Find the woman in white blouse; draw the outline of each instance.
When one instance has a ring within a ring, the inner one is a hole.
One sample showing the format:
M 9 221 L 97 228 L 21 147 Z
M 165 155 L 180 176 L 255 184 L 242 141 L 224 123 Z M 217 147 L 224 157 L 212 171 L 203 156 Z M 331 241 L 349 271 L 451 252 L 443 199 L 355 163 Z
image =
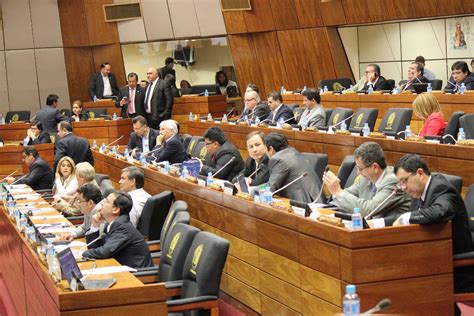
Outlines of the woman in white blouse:
M 61 158 L 57 166 L 55 177 L 55 181 L 53 189 L 53 193 L 58 197 L 67 197 L 72 196 L 76 193 L 78 186 L 78 182 L 75 175 L 75 164 L 72 158 L 66 156 Z

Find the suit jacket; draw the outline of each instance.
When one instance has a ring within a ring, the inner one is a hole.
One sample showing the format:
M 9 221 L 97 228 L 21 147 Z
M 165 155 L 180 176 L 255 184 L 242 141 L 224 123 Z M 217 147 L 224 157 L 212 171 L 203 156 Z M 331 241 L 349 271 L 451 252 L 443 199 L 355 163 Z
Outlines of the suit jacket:
M 411 224 L 425 224 L 445 222 L 451 220 L 452 229 L 453 249 L 454 254 L 472 251 L 472 241 L 469 226 L 467 212 L 462 198 L 457 191 L 442 174 L 432 174 L 425 198 L 423 202 L 419 199 L 413 199 L 410 206 L 411 214 L 409 220 Z M 398 216 L 393 216 L 385 218 L 386 225 L 392 225 Z
M 462 83 L 464 83 L 466 87 L 466 90 L 474 90 L 474 73 L 471 73 L 471 74 L 467 76 L 463 82 L 458 83 L 455 82 L 453 77 L 451 76 L 447 84 L 444 89 L 451 89 L 454 91 L 452 92 L 457 92 L 461 84 Z M 454 83 L 456 85 L 454 85 L 450 83 Z
M 153 153 L 155 157 L 157 162 L 168 161 L 172 164 L 177 163 L 181 163 L 185 160 L 190 158 L 189 154 L 186 151 L 181 141 L 180 140 L 178 135 L 175 135 L 169 139 L 161 145 L 157 145 L 155 149 L 158 150 Z
M 74 161 L 76 165 L 81 162 L 88 162 L 92 165 L 94 165 L 94 159 L 87 139 L 80 137 L 76 136 L 70 132 L 63 138 L 55 142 L 55 149 L 54 170 L 56 170 L 56 166 L 60 159 L 65 156 L 71 157 Z
M 385 200 L 393 191 L 396 187 L 398 180 L 393 171 L 393 167 L 387 167 L 384 172 L 380 181 L 379 187 L 374 190 L 371 182 L 362 176 L 359 176 L 359 180 L 349 187 L 345 189 L 341 199 L 334 198 L 334 203 L 338 205 L 342 210 L 351 213 L 355 207 L 359 207 L 361 210 L 361 215 L 366 216 Z M 411 198 L 405 193 L 401 191 L 397 191 L 397 193 L 380 207 L 378 211 L 371 216 L 374 218 L 395 215 L 400 215 L 409 210 Z
M 151 256 L 144 238 L 132 224 L 129 219 L 128 215 L 121 215 L 112 222 L 109 232 L 107 227 L 105 228 L 106 234 L 104 238 L 100 239 L 89 246 L 89 249 L 84 252 L 83 256 L 90 258 L 102 259 L 113 258 L 121 264 L 134 268 L 150 267 L 152 264 Z M 99 231 L 85 235 L 87 243 L 88 243 L 99 237 Z
M 145 116 L 144 103 L 146 89 L 137 84 L 134 101 L 135 109 L 135 115 Z M 117 96 L 117 100 L 115 103 L 116 107 L 121 108 L 121 118 L 128 118 L 129 116 L 128 112 L 129 102 L 123 106 L 119 105 L 122 98 L 127 97 L 130 101 L 129 89 L 128 85 L 120 88 Z
M 317 107 L 310 111 L 307 109 L 305 109 L 300 118 L 298 125 L 303 125 L 301 124 L 306 123 L 308 127 L 315 127 L 317 128 L 326 126 L 326 113 L 323 107 L 318 105 Z M 306 118 L 308 112 L 310 112 L 309 116 L 307 117 Z
M 246 107 L 242 113 L 241 119 L 245 115 L 247 115 L 250 120 L 253 121 L 258 117 L 261 121 L 267 119 L 271 111 L 267 103 L 265 102 L 261 102 L 256 105 L 256 106 L 253 111 L 248 110 Z
M 37 190 L 43 190 L 52 189 L 53 183 L 53 174 L 52 170 L 47 162 L 40 157 L 37 157 L 30 167 L 28 172 L 25 178 L 18 180 L 17 184 L 25 184 L 29 185 L 32 189 Z
M 429 83 L 429 81 L 426 77 L 422 76 L 421 76 L 417 78 L 419 79 L 414 79 L 414 80 L 410 82 L 410 81 L 400 86 L 400 91 L 405 91 L 407 90 L 414 91 L 414 87 L 413 84 L 425 83 Z
M 176 81 L 176 73 L 175 69 L 169 68 L 165 66 L 158 70 L 159 75 L 159 79 L 160 78 L 164 80 L 164 79 L 167 74 L 170 74 L 174 76 L 174 77 Z
M 304 177 L 278 193 L 277 195 L 302 202 L 307 203 L 313 202 L 317 198 L 321 188 L 321 182 L 314 170 L 301 155 L 300 153 L 293 148 L 287 148 L 277 152 L 270 158 L 268 167 L 270 175 L 269 184 L 272 192 L 273 192 L 294 180 L 306 172 L 307 176 Z M 321 202 L 321 197 L 315 202 Z
M 282 118 L 289 124 L 296 124 L 295 119 L 294 121 L 294 115 L 291 109 L 287 106 L 283 104 L 282 104 L 280 108 L 278 110 L 275 116 L 273 118 L 274 111 L 270 112 L 268 117 L 271 122 L 278 122 L 279 119 Z M 293 119 L 290 120 L 290 118 L 293 118 Z
M 232 181 L 233 183 L 237 182 L 237 178 L 241 175 L 245 177 L 251 176 L 252 182 L 251 180 L 250 186 L 257 186 L 268 182 L 270 176 L 268 168 L 269 157 L 266 155 L 262 158 L 259 169 L 256 173 L 256 163 L 254 159 L 250 157 L 245 161 L 245 166 L 244 170 L 235 177 Z
M 172 110 L 173 105 L 174 101 L 173 95 L 169 83 L 159 78 L 153 89 L 150 102 L 151 110 L 151 116 L 153 120 L 163 121 L 171 118 Z M 146 111 L 147 105 L 146 98 L 145 99 L 144 108 Z M 152 84 L 149 84 L 149 90 L 151 90 Z
M 43 131 L 44 131 L 48 133 L 56 133 L 57 131 L 57 124 L 62 121 L 65 120 L 69 120 L 61 114 L 60 110 L 56 109 L 51 106 L 45 105 L 47 106 L 42 107 L 40 111 L 36 113 L 35 119 L 42 123 Z
M 97 72 L 91 76 L 89 83 L 89 95 L 92 101 L 93 100 L 95 95 L 98 99 L 102 99 L 104 96 L 104 85 L 101 72 Z M 112 95 L 117 96 L 119 92 L 115 75 L 111 73 L 109 75 L 109 80 L 111 87 L 112 91 Z
M 98 204 L 91 212 L 90 214 L 84 214 L 84 216 L 83 223 L 75 228 L 71 233 L 72 234 L 74 238 L 79 238 L 84 236 L 86 232 L 90 229 L 92 222 L 92 216 L 94 216 L 99 210 Z
M 143 146 L 141 137 L 139 136 L 134 132 L 130 133 L 130 138 L 127 146 L 129 150 L 133 150 L 134 148 L 138 148 L 142 153 L 143 151 Z M 156 129 L 149 128 L 149 132 L 148 136 L 149 142 L 149 149 L 152 150 L 156 145 L 156 139 L 159 134 L 159 131 L 155 130 Z
M 51 143 L 51 139 L 49 133 L 44 131 L 42 131 L 38 137 L 34 140 L 33 140 L 30 138 L 28 138 L 27 146 L 28 144 L 28 146 L 40 144 Z
M 391 87 L 390 86 L 385 77 L 381 76 L 380 75 L 373 86 L 373 88 L 375 91 L 386 90 L 390 90 Z M 366 91 L 368 88 L 368 84 L 364 80 L 364 84 L 362 90 Z
M 240 153 L 234 145 L 227 140 L 217 151 L 214 155 L 207 154 L 204 164 L 200 172 L 201 175 L 207 175 L 209 171 L 213 174 L 220 169 L 234 157 L 236 158 L 215 176 L 216 178 L 231 181 L 238 174 L 244 169 L 244 162 L 240 154 Z

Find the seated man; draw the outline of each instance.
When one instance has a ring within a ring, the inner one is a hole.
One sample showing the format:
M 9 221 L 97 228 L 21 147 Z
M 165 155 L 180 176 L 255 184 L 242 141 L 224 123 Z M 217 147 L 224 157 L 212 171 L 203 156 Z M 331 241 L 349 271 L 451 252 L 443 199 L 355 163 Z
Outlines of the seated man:
M 41 122 L 34 120 L 30 123 L 30 127 L 27 131 L 27 135 L 23 142 L 23 144 L 28 146 L 47 143 L 51 143 L 51 139 L 49 133 L 43 130 Z
M 178 126 L 174 120 L 165 120 L 160 123 L 160 128 L 159 135 L 156 139 L 156 146 L 153 150 L 153 155 L 157 162 L 168 161 L 172 164 L 177 163 L 181 163 L 185 160 L 189 158 L 189 154 L 186 151 L 180 139 L 178 132 Z
M 27 167 L 29 171 L 26 175 L 15 178 L 11 177 L 7 177 L 6 180 L 9 184 L 13 183 L 18 184 L 24 184 L 29 185 L 32 189 L 37 190 L 48 190 L 52 189 L 53 183 L 52 170 L 48 163 L 40 157 L 38 152 L 33 146 L 28 146 L 23 149 L 22 155 L 22 159 Z
M 135 131 L 130 134 L 130 139 L 127 146 L 129 150 L 134 150 L 140 152 L 147 153 L 156 146 L 156 139 L 159 134 L 159 132 L 149 127 L 146 119 L 142 116 L 137 116 L 132 119 L 133 125 L 133 130 Z
M 343 93 L 346 93 L 350 91 L 367 91 L 369 85 L 372 85 L 373 89 L 377 91 L 382 90 L 388 90 L 391 88 L 389 84 L 385 78 L 381 74 L 380 67 L 376 64 L 368 64 L 365 71 L 365 75 L 351 88 L 344 90 Z
M 85 235 L 87 243 L 90 244 L 88 250 L 84 251 L 83 256 L 89 258 L 102 259 L 113 258 L 121 264 L 134 268 L 148 267 L 152 266 L 151 256 L 147 245 L 144 238 L 132 224 L 129 219 L 129 213 L 132 208 L 132 200 L 129 194 L 123 192 L 115 191 L 108 195 L 100 212 L 99 212 L 92 217 L 92 223 L 88 233 Z M 96 239 L 100 236 L 99 231 L 100 225 L 106 221 L 108 223 L 104 230 L 106 232 L 105 236 L 92 243 Z
M 283 135 L 278 133 L 271 133 L 265 136 L 265 144 L 267 148 L 267 153 L 270 158 L 268 168 L 270 175 L 269 182 L 270 190 L 274 192 L 302 175 L 307 174 L 302 178 L 278 193 L 277 195 L 305 203 L 316 202 L 321 202 L 320 190 L 322 185 L 314 170 L 302 156 L 293 148 L 289 147 L 287 138 Z
M 471 73 L 468 66 L 466 62 L 462 61 L 457 61 L 452 65 L 451 70 L 451 76 L 445 88 L 453 91 L 454 92 L 459 92 L 460 87 L 463 82 L 467 90 L 474 90 L 474 73 Z
M 424 70 L 424 69 L 423 65 L 417 62 L 413 62 L 409 65 L 408 70 L 407 78 L 409 80 L 404 84 L 403 84 L 399 87 L 401 92 L 409 90 L 414 91 L 414 84 L 424 83 L 428 83 L 430 81 L 425 77 L 423 76 Z
M 298 123 L 301 126 L 305 125 L 308 127 L 316 127 L 314 128 L 324 127 L 326 124 L 326 113 L 323 107 L 320 103 L 321 99 L 319 92 L 309 89 L 303 92 L 303 102 L 306 108 L 302 114 Z
M 73 128 L 70 122 L 66 121 L 63 121 L 58 124 L 58 135 L 60 139 L 56 141 L 55 146 L 54 170 L 56 170 L 57 164 L 62 157 L 67 156 L 73 159 L 76 165 L 82 162 L 89 162 L 92 166 L 94 163 L 94 158 L 92 154 L 88 140 L 86 138 L 75 136 L 73 133 Z
M 267 119 L 269 121 L 272 123 L 276 123 L 282 118 L 285 123 L 292 124 L 296 124 L 296 121 L 294 119 L 294 115 L 292 111 L 289 107 L 282 103 L 283 101 L 281 94 L 277 91 L 273 91 L 268 94 L 268 105 L 271 110 Z
M 218 127 L 213 126 L 209 128 L 204 134 L 205 144 L 207 151 L 206 158 L 200 172 L 201 175 L 206 175 L 210 172 L 217 178 L 232 181 L 232 179 L 244 169 L 244 162 L 237 148 L 225 138 L 223 131 Z M 229 163 L 232 158 L 234 160 Z
M 366 216 L 377 208 L 379 209 L 370 216 L 375 218 L 393 215 L 399 215 L 409 210 L 411 198 L 403 192 L 397 190 L 397 193 L 386 201 L 385 200 L 396 189 L 398 181 L 397 178 L 393 172 L 393 168 L 387 166 L 383 151 L 379 144 L 374 142 L 366 142 L 361 145 L 355 150 L 354 155 L 357 169 L 359 176 L 353 185 L 343 190 L 340 185 L 340 180 L 330 171 L 325 174 L 323 178 L 325 184 L 333 197 L 333 204 L 338 205 L 341 210 L 347 212 L 352 213 L 354 208 L 360 208 L 362 216 Z
M 260 121 L 266 120 L 270 112 L 270 109 L 266 102 L 262 102 L 258 93 L 254 91 L 249 91 L 245 93 L 244 102 L 245 100 L 245 108 L 239 120 L 243 119 L 246 114 L 248 119 L 253 122 L 258 117 Z
M 132 209 L 129 214 L 130 222 L 136 227 L 139 221 L 144 206 L 146 202 L 151 195 L 143 189 L 145 179 L 143 170 L 135 166 L 131 166 L 123 169 L 119 180 L 120 190 L 126 192 L 131 196 L 133 204 Z

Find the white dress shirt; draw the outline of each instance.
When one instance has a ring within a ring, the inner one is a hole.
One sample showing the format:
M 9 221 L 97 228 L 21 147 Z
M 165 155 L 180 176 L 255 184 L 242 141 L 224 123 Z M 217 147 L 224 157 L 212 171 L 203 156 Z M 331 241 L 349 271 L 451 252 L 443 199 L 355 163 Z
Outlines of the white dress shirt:
M 103 82 L 104 86 L 103 96 L 111 96 L 113 95 L 112 88 L 110 83 L 109 78 L 108 76 L 104 76 L 102 75 Z
M 145 204 L 148 199 L 148 198 L 152 196 L 148 193 L 142 188 L 138 189 L 128 192 L 130 195 L 132 199 L 133 203 L 132 209 L 129 214 L 130 220 L 132 224 L 136 227 L 141 216 L 142 211 Z

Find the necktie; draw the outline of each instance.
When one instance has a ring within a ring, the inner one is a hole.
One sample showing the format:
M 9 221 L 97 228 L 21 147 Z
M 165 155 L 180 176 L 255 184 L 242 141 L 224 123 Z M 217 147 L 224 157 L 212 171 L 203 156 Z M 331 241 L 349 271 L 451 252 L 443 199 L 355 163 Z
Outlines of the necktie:
M 375 185 L 376 184 L 372 184 L 372 188 L 371 192 L 374 193 L 376 193 L 377 189 Z
M 135 89 L 133 88 L 131 88 L 129 93 L 130 95 L 129 99 L 129 103 L 128 110 L 129 114 L 134 114 L 135 112 L 134 103 Z
M 153 83 L 150 83 L 147 88 L 146 95 L 146 111 L 147 113 L 151 113 L 151 111 L 150 107 L 151 107 L 149 102 L 150 102 L 152 92 L 151 90 Z

